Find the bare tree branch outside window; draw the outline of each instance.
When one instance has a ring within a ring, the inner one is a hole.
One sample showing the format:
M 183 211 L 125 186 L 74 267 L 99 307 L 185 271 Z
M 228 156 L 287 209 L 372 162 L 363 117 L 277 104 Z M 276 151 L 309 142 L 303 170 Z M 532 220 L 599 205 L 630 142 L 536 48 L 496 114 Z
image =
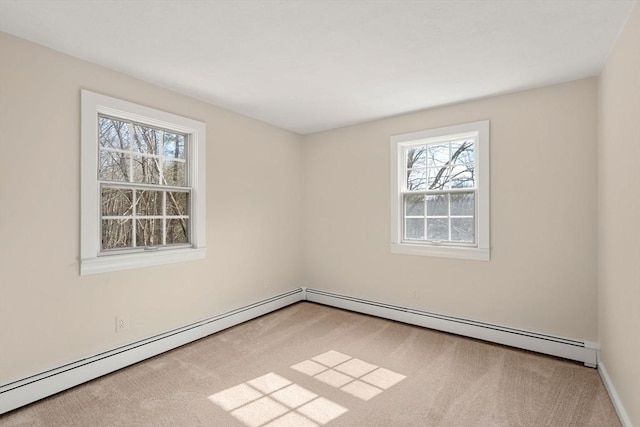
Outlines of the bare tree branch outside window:
M 99 115 L 99 159 L 98 178 L 101 182 L 102 204 L 102 250 L 120 249 L 189 243 L 189 220 L 190 192 L 187 179 L 186 136 L 170 131 Z
M 406 162 L 406 188 L 407 192 L 404 196 L 404 231 L 405 239 L 418 240 L 462 242 L 473 242 L 475 238 L 474 232 L 475 198 L 475 145 L 473 140 L 454 140 L 440 143 L 410 146 L 405 150 Z

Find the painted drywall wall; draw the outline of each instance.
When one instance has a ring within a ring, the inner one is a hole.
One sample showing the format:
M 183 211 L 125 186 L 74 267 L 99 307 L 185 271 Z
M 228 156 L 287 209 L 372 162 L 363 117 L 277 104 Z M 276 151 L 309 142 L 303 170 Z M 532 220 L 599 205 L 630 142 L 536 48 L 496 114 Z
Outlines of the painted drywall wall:
M 0 34 L 0 303 L 0 385 L 123 344 L 202 319 L 301 286 L 301 149 L 300 136 L 36 45 L 5 34 Z M 83 88 L 206 122 L 207 130 L 207 258 L 199 261 L 79 277 L 80 125 L 80 89 Z M 115 315 L 128 313 L 132 327 L 124 332 L 115 334 Z
M 634 426 L 640 426 L 640 227 L 639 221 L 640 217 L 640 5 L 636 4 L 604 67 L 599 79 L 599 132 L 598 151 L 599 237 L 598 241 L 599 255 L 598 287 L 599 339 L 601 350 L 601 360 L 604 365 L 624 407 Z
M 457 316 L 566 337 L 595 341 L 597 337 L 596 307 L 596 153 L 597 87 L 595 77 L 573 82 L 414 113 L 326 132 L 304 136 L 304 151 L 306 208 L 304 216 L 304 282 L 306 286 Z M 491 262 L 391 254 L 390 249 L 390 214 L 389 139 L 391 135 L 475 121 L 491 120 Z

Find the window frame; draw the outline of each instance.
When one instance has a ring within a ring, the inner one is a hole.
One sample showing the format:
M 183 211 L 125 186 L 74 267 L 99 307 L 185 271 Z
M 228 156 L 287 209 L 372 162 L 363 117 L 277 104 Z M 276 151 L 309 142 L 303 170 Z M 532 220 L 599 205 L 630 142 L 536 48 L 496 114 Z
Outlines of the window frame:
M 206 254 L 206 212 L 205 169 L 206 123 L 184 117 L 86 90 L 81 90 L 81 231 L 80 274 L 84 275 L 159 265 L 168 263 L 194 260 L 204 258 Z M 184 245 L 142 248 L 120 251 L 103 251 L 101 247 L 101 182 L 98 178 L 99 146 L 98 135 L 99 115 L 107 116 L 186 134 L 188 147 L 186 157 L 188 180 L 187 184 L 190 189 L 190 244 Z
M 490 124 L 489 120 L 474 122 L 402 134 L 394 135 L 390 137 L 391 201 L 391 252 L 397 254 L 404 254 L 490 261 L 490 177 L 489 170 Z M 404 151 L 405 147 L 413 145 L 422 145 L 442 142 L 470 135 L 475 135 L 475 176 L 476 180 L 474 225 L 475 231 L 475 243 L 471 244 L 467 242 L 431 242 L 424 240 L 407 240 L 403 238 L 404 206 L 404 186 L 405 166 Z

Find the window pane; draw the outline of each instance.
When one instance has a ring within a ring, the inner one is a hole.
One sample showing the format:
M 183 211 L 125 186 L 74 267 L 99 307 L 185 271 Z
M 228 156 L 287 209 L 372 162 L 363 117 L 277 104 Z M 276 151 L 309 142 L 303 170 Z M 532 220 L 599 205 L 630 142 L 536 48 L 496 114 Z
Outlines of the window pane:
M 445 195 L 427 195 L 427 216 L 448 216 L 448 195 L 444 194 Z
M 115 149 L 128 150 L 130 146 L 130 142 L 129 123 L 101 116 L 99 116 L 99 143 L 100 147 L 111 148 Z
M 460 165 L 452 167 L 451 176 L 451 188 L 473 188 L 475 185 L 475 178 L 474 173 L 473 164 L 468 165 Z
M 166 244 L 172 244 L 189 243 L 188 238 L 188 233 L 189 219 L 168 219 L 167 222 L 166 240 Z
M 405 239 L 424 239 L 424 219 L 405 219 Z
M 103 250 L 122 248 L 128 248 L 132 246 L 132 220 L 129 219 L 125 220 L 101 220 L 102 225 L 101 236 Z
M 462 215 L 474 216 L 475 211 L 474 202 L 474 193 L 459 193 L 457 194 L 451 194 L 451 215 L 457 216 Z
M 164 131 L 164 140 L 163 155 L 166 157 L 185 159 L 185 136 Z
M 113 188 L 103 187 L 101 192 L 102 208 L 102 216 L 132 216 L 133 194 L 132 190 L 119 188 Z
M 452 241 L 470 242 L 474 242 L 473 222 L 473 218 L 451 218 L 451 237 Z
M 134 125 L 134 144 L 133 149 L 138 152 L 148 154 L 159 155 L 163 137 L 163 131 L 138 125 Z
M 424 216 L 425 212 L 424 211 L 424 195 L 405 195 L 405 216 Z
M 461 164 L 469 165 L 473 165 L 475 160 L 475 145 L 472 139 L 465 141 L 457 141 L 451 143 L 452 162 L 454 165 Z
M 444 166 L 440 168 L 428 168 L 427 173 L 427 188 L 430 190 L 435 190 L 448 188 L 449 176 L 450 171 L 448 167 Z
M 406 162 L 406 169 L 417 168 L 422 168 L 426 167 L 426 146 L 415 146 L 406 148 L 406 156 L 405 154 Z
M 189 197 L 189 192 L 167 192 L 166 207 L 168 216 L 180 216 L 189 215 L 188 205 Z
M 448 219 L 427 219 L 427 240 L 449 241 L 448 230 Z
M 425 185 L 426 179 L 425 175 L 426 173 L 425 169 L 412 169 L 407 172 L 407 190 L 424 190 L 426 189 Z
M 99 163 L 98 179 L 104 181 L 125 182 L 129 182 L 129 155 L 122 153 L 104 150 L 100 150 Z
M 136 216 L 163 216 L 162 199 L 163 191 L 140 190 L 136 190 Z
M 163 163 L 163 170 L 164 184 L 174 186 L 186 186 L 186 162 L 169 161 L 165 160 Z
M 159 184 L 160 175 L 159 170 L 159 164 L 158 166 L 159 159 L 145 156 L 134 156 L 133 161 L 133 182 L 140 183 Z
M 163 244 L 163 219 L 138 219 L 136 222 L 136 246 L 142 247 L 143 246 L 154 246 Z
M 450 158 L 449 150 L 449 146 L 448 142 L 443 144 L 439 144 L 429 145 L 427 148 L 427 166 L 432 167 L 440 167 L 444 166 L 448 163 Z

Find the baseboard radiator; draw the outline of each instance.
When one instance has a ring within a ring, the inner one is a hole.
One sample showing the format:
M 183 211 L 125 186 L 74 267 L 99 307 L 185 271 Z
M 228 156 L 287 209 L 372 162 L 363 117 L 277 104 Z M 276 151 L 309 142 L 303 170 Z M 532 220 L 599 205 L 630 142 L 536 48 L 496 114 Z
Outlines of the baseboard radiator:
M 16 381 L 0 386 L 0 414 L 7 412 L 154 356 L 244 322 L 303 300 L 442 331 L 583 362 L 587 366 L 596 367 L 596 344 L 586 341 L 580 341 L 536 333 L 418 310 L 309 288 L 300 288 L 240 308 L 98 354 Z
M 589 341 L 581 341 L 543 334 L 460 318 L 442 315 L 394 305 L 307 288 L 305 292 L 307 301 L 318 303 L 396 321 L 483 340 L 582 362 L 589 367 L 597 367 L 597 344 Z
M 298 302 L 304 299 L 304 289 L 297 289 L 206 319 L 98 354 L 5 385 L 0 386 L 0 414 L 4 413 L 75 386 L 204 337 Z

